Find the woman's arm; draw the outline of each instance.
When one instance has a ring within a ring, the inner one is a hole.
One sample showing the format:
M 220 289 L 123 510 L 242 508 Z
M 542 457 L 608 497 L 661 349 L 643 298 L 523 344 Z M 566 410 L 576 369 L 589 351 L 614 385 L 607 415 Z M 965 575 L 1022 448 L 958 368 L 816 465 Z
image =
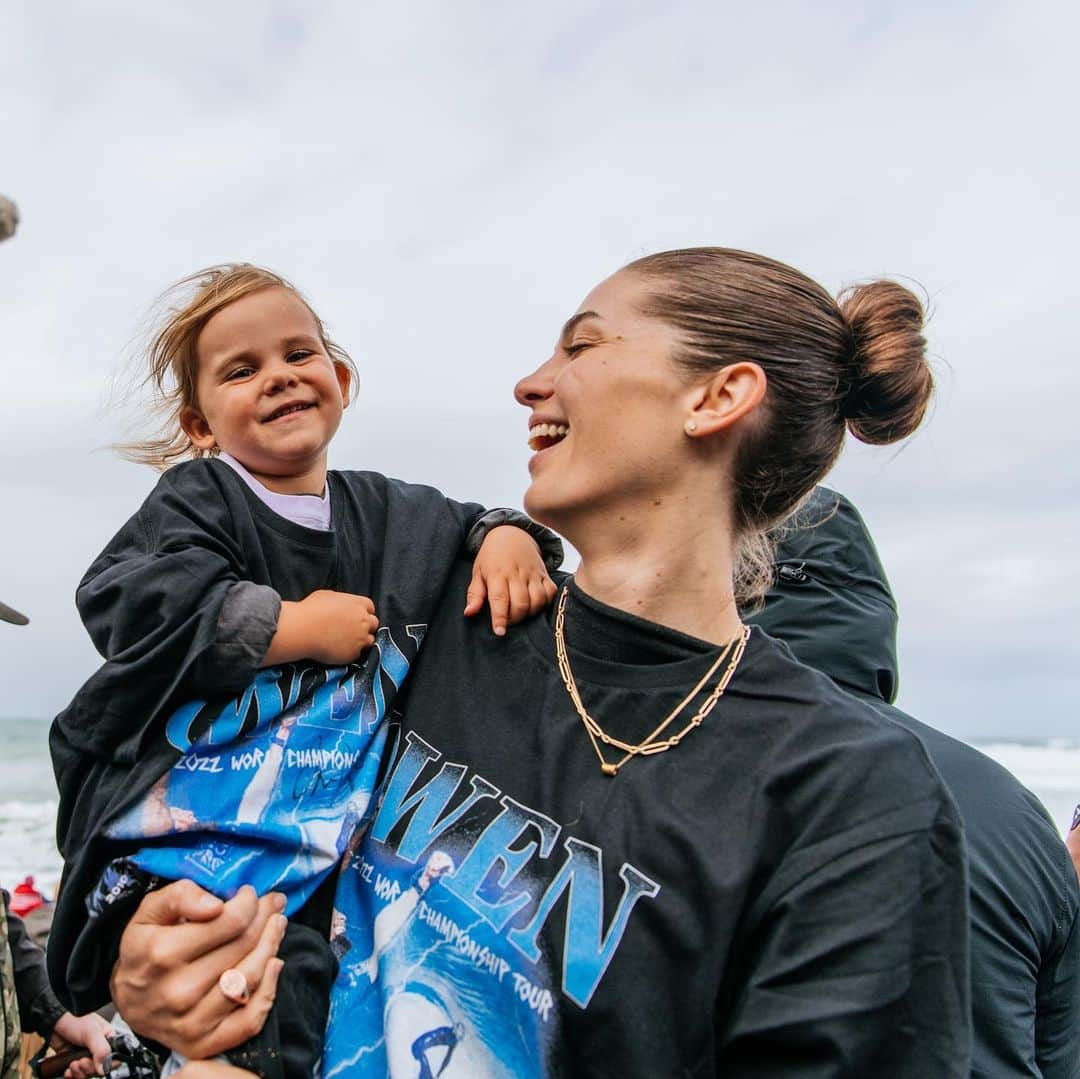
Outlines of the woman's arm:
M 196 1060 L 211 1058 L 251 1038 L 260 1031 L 275 999 L 282 961 L 275 957 L 285 930 L 282 896 L 273 893 L 258 899 L 252 889 L 243 886 L 234 897 L 224 903 L 189 881 L 179 881 L 149 895 L 143 900 L 124 933 L 111 983 L 113 1001 L 135 1031 Z M 247 1004 L 240 1005 L 225 997 L 217 984 L 222 972 L 231 968 L 242 971 L 251 993 Z

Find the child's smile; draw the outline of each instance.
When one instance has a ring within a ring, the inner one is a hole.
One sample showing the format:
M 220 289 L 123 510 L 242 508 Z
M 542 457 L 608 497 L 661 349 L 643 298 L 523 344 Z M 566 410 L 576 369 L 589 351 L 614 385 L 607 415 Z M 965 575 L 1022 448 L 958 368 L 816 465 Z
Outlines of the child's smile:
M 287 289 L 271 287 L 250 294 L 225 307 L 208 320 L 197 340 L 196 408 L 185 409 L 180 419 L 191 440 L 202 449 L 219 449 L 232 455 L 272 491 L 321 494 L 325 483 L 327 447 L 339 425 L 349 385 L 349 372 L 330 358 L 306 304 Z

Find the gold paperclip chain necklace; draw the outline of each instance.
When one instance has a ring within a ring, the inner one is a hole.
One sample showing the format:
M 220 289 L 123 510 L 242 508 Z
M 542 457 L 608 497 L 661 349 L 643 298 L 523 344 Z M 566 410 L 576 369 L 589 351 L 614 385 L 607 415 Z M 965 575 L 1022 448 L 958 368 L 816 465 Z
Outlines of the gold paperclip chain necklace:
M 565 611 L 569 589 L 564 585 L 557 606 L 554 630 L 555 648 L 559 671 L 572 702 L 585 727 L 604 774 L 613 777 L 630 758 L 664 752 L 676 746 L 690 731 L 699 726 L 710 713 L 726 689 L 740 662 L 750 633 L 750 628 L 744 625 L 739 634 L 725 645 L 713 664 L 690 692 L 642 742 L 635 744 L 625 742 L 610 735 L 590 716 L 583 704 L 571 669 L 564 636 Z M 683 729 L 667 738 L 660 737 L 690 703 L 696 698 L 726 659 L 730 659 L 726 669 L 705 701 Z M 623 751 L 624 755 L 618 762 L 610 763 L 605 758 L 600 744 L 608 745 Z

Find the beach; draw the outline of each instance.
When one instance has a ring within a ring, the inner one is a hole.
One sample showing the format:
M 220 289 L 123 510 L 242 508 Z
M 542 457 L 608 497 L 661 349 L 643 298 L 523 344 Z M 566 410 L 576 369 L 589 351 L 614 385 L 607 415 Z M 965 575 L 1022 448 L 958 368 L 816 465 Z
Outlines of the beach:
M 49 895 L 59 882 L 61 863 L 55 848 L 55 818 L 57 803 L 47 744 L 48 722 L 40 719 L 0 718 L 0 842 L 0 881 L 8 890 L 28 875 L 33 875 L 40 889 Z M 1063 836 L 1071 820 L 1073 809 L 1080 797 L 1080 740 L 1066 739 L 1021 740 L 997 739 L 970 743 L 1007 768 L 1041 799 Z

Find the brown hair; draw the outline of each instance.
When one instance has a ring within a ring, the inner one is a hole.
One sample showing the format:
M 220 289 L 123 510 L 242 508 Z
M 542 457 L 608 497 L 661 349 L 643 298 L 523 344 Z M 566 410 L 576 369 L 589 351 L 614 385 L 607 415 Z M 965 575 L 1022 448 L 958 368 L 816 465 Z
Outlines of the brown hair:
M 351 376 L 351 389 L 358 382 L 355 364 L 347 352 L 329 338 L 322 321 L 298 289 L 283 277 L 269 270 L 245 263 L 215 265 L 190 275 L 172 285 L 158 300 L 166 308 L 161 323 L 152 334 L 147 350 L 149 369 L 140 381 L 150 389 L 152 396 L 151 412 L 157 421 L 157 430 L 147 438 L 118 444 L 115 448 L 129 459 L 163 470 L 181 458 L 205 456 L 206 452 L 195 446 L 180 426 L 179 417 L 185 407 L 197 408 L 197 339 L 209 320 L 229 304 L 261 290 L 274 287 L 287 289 L 303 302 L 313 319 L 320 339 L 333 363 L 347 368 Z
M 836 299 L 814 281 L 785 264 L 751 253 L 719 247 L 667 251 L 635 260 L 625 268 L 650 285 L 644 311 L 673 325 L 683 340 L 673 360 L 689 374 L 703 375 L 739 361 L 756 363 L 768 378 L 764 405 L 742 439 L 735 465 L 734 517 L 737 548 L 737 591 L 743 602 L 755 600 L 771 580 L 771 561 L 763 534 L 779 525 L 826 474 L 842 449 L 845 428 L 864 443 L 891 443 L 912 434 L 924 417 L 933 386 L 922 333 L 924 306 L 910 290 L 892 281 L 881 280 L 848 288 Z

